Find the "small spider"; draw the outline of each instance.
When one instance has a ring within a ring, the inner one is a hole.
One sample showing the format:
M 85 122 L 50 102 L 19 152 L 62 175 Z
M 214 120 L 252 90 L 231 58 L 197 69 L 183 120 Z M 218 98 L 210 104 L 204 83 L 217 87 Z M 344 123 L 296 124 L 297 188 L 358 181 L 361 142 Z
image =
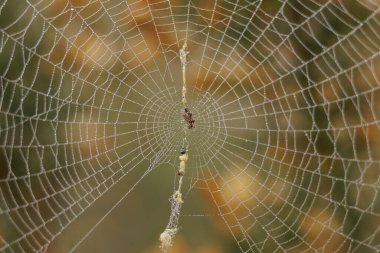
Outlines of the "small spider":
M 184 142 L 181 148 L 180 154 L 182 155 L 186 153 L 187 151 L 186 145 Z
M 186 125 L 188 129 L 191 129 L 195 127 L 195 121 L 192 116 L 192 114 L 187 107 L 186 109 L 185 107 L 183 115 L 185 122 Z

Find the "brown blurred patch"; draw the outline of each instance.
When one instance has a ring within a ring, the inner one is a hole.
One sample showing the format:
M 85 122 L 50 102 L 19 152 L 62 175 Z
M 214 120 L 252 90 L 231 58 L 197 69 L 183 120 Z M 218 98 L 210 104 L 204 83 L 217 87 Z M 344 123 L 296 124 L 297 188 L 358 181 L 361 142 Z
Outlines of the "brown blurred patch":
M 121 57 L 122 61 L 131 69 L 135 68 L 143 64 L 148 65 L 152 64 L 152 61 L 156 56 L 154 52 L 156 51 L 159 44 L 154 35 L 150 34 L 153 31 L 145 32 L 143 28 L 139 30 L 143 33 L 129 39 L 128 40 L 128 46 L 129 46 L 126 50 L 122 52 Z
M 97 69 L 109 68 L 119 61 L 116 56 L 110 49 L 106 42 L 102 41 L 95 36 L 93 34 L 90 29 L 84 29 L 76 38 L 74 41 L 70 42 L 64 39 L 58 41 L 54 46 L 49 56 L 49 60 L 56 64 L 60 64 L 62 68 L 68 71 L 73 71 L 81 69 L 84 64 L 88 69 L 99 68 Z
M 265 183 L 260 181 L 260 177 L 254 177 L 250 175 L 256 172 L 253 168 L 247 169 L 241 173 L 241 168 L 237 168 L 233 170 L 236 174 L 226 173 L 220 176 L 200 182 L 199 186 L 204 188 L 208 187 L 209 191 L 201 191 L 201 195 L 208 207 L 211 213 L 219 213 L 227 224 L 222 224 L 219 217 L 215 217 L 213 221 L 217 228 L 226 235 L 230 235 L 231 231 L 237 237 L 241 236 L 243 232 L 247 232 L 256 221 L 256 217 L 264 214 L 269 208 L 273 209 L 281 206 L 285 204 L 287 197 L 290 192 L 290 188 L 286 182 L 274 177 L 266 179 Z
M 228 8 L 223 8 L 223 6 L 217 4 L 216 5 L 214 1 L 200 1 L 197 7 L 198 7 L 198 11 L 204 20 L 211 22 L 208 24 L 213 25 L 217 25 L 219 30 L 220 29 L 225 29 L 225 28 L 228 23 L 228 21 L 231 17 L 232 12 L 233 14 L 233 10 Z
M 221 253 L 225 252 L 221 245 L 217 244 L 206 244 L 199 246 L 199 248 L 194 251 L 192 252 L 197 253 Z
M 222 194 L 219 189 L 220 189 L 216 180 L 210 178 L 206 180 L 201 180 L 197 182 L 197 187 L 205 190 L 200 190 L 200 195 L 209 211 L 209 213 L 217 213 L 222 215 L 228 211 L 226 207 L 221 205 L 225 204 Z M 230 235 L 230 231 L 224 222 L 222 224 L 220 217 L 216 216 L 217 217 L 212 218 L 213 223 L 217 229 L 225 235 Z M 226 215 L 222 218 L 225 218 L 227 224 L 236 224 L 236 220 L 233 216 Z
M 360 0 L 359 2 L 371 10 L 376 11 L 380 6 L 380 0 Z
M 151 2 L 144 0 L 142 1 L 132 1 L 129 4 L 130 13 L 132 18 L 139 28 L 144 38 L 148 43 L 149 47 L 157 49 L 158 45 L 164 47 L 164 50 L 167 45 L 171 45 L 177 43 L 175 29 L 173 21 L 171 17 L 171 7 L 169 1 L 155 2 Z
M 304 236 L 303 238 L 308 245 L 315 250 L 326 253 L 347 252 L 347 248 L 343 244 L 345 243 L 345 239 L 344 235 L 339 232 L 342 226 L 334 217 L 332 213 L 328 210 L 324 209 L 314 208 L 308 212 L 303 220 L 300 225 L 300 231 Z

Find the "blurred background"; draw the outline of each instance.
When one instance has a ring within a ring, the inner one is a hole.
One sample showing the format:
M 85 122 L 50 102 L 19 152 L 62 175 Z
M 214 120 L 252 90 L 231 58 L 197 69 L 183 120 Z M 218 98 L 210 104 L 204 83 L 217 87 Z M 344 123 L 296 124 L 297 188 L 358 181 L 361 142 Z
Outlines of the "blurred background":
M 160 252 L 158 239 L 168 223 L 170 212 L 170 199 L 178 183 L 178 156 L 185 136 L 181 105 L 182 71 L 178 52 L 186 42 L 189 60 L 186 70 L 189 108 L 194 114 L 196 127 L 188 132 L 189 161 L 184 179 L 183 198 L 179 229 L 170 252 L 193 253 L 277 252 L 378 252 L 380 248 L 380 111 L 380 1 L 374 0 L 261 0 L 202 1 L 194 0 L 106 0 L 0 0 L 0 252 Z

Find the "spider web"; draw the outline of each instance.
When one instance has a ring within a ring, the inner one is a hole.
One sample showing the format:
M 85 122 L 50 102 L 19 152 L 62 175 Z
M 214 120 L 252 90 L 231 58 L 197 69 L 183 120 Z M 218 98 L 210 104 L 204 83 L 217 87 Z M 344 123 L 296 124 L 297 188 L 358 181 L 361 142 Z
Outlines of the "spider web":
M 50 244 L 78 219 L 104 194 L 126 178 L 132 179 L 119 203 L 109 206 L 104 218 L 151 172 L 161 165 L 172 166 L 176 171 L 184 133 L 181 98 L 182 76 L 179 52 L 185 42 L 189 52 L 187 70 L 188 101 L 195 120 L 195 128 L 188 132 L 189 160 L 185 177 L 189 188 L 208 191 L 216 212 L 224 222 L 242 252 L 376 252 L 380 250 L 380 124 L 380 14 L 380 2 L 376 0 L 347 1 L 341 0 L 324 0 L 254 1 L 232 0 L 203 1 L 189 0 L 138 1 L 24 0 L 17 1 L 1 0 L 0 8 L 0 252 L 47 252 Z M 95 229 L 96 225 L 77 240 L 79 245 Z

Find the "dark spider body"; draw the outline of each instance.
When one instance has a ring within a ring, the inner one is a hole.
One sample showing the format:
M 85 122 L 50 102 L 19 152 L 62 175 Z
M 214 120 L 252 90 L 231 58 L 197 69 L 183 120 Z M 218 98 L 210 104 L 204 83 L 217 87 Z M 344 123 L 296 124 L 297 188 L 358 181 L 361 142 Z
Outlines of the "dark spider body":
M 186 145 L 184 143 L 181 149 L 180 155 L 181 153 L 181 155 L 186 153 L 187 151 Z
M 193 116 L 192 114 L 188 108 L 185 108 L 184 110 L 183 117 L 185 121 L 185 123 L 188 129 L 191 129 L 195 127 L 195 119 L 194 121 Z

